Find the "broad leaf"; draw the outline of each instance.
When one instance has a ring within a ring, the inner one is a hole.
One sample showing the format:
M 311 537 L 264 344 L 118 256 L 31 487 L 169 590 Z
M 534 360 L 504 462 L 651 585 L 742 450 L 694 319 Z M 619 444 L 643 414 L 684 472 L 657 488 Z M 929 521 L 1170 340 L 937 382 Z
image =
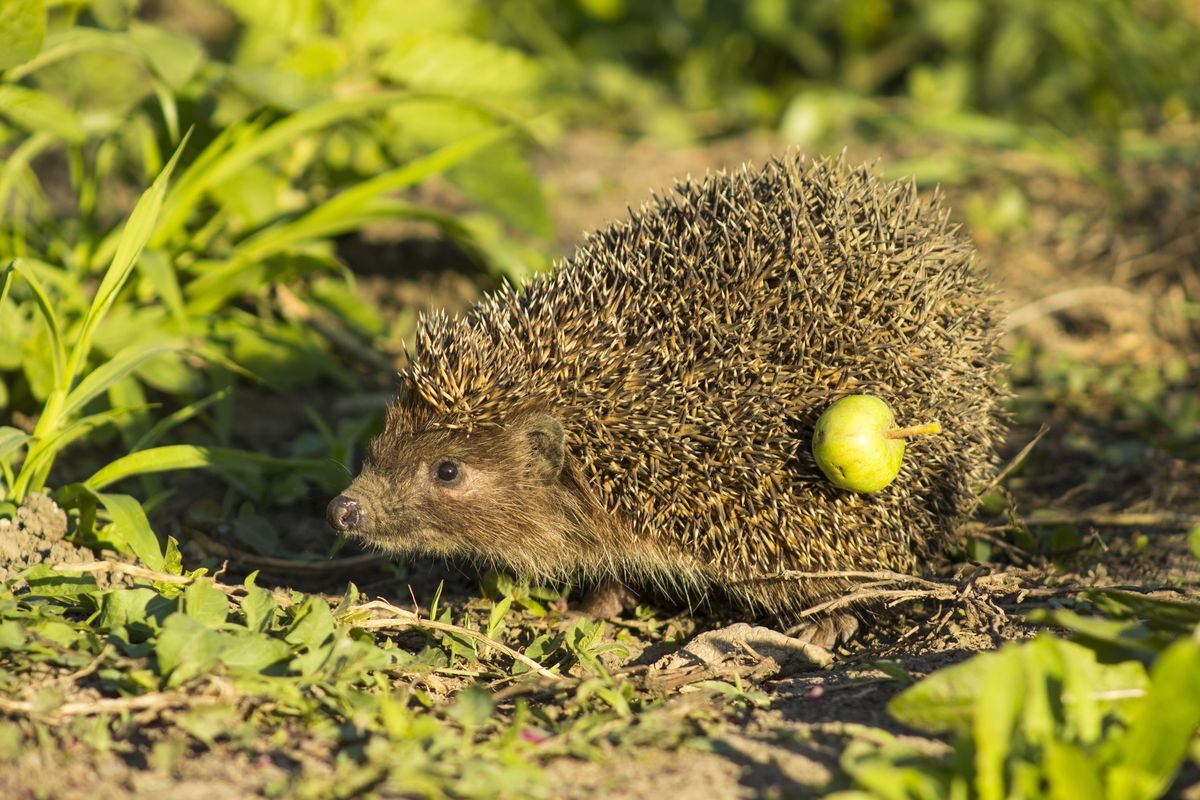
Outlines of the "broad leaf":
M 189 679 L 208 671 L 216 662 L 223 646 L 223 638 L 220 633 L 205 626 L 183 613 L 175 613 L 167 618 L 155 643 L 155 652 L 158 658 L 159 674 L 168 677 L 168 685 L 177 686 Z
M 233 672 L 244 674 L 267 673 L 285 674 L 287 663 L 293 654 L 292 648 L 284 641 L 265 634 L 241 631 L 237 633 L 228 633 L 224 635 L 219 657 L 220 662 Z
M 413 89 L 433 93 L 471 98 L 491 102 L 516 96 L 529 96 L 537 93 L 545 77 L 543 67 L 536 61 L 517 50 L 461 35 L 422 32 L 398 38 L 387 55 L 380 62 L 379 71 L 391 81 Z
M 36 56 L 42 46 L 46 31 L 46 14 L 44 0 L 4 0 L 0 5 L 0 71 L 23 63 Z
M 1109 770 L 1109 796 L 1137 800 L 1161 797 L 1186 755 L 1200 724 L 1200 642 L 1190 637 L 1177 642 L 1165 651 L 1152 668 L 1149 687 L 1116 752 L 1120 753 L 1120 762 Z
M 10 84 L 0 86 L 0 113 L 16 125 L 32 133 L 46 132 L 72 143 L 81 143 L 86 137 L 84 126 L 77 114 L 53 96 L 36 90 Z
M 225 594 L 214 586 L 212 580 L 202 578 L 196 580 L 187 587 L 183 594 L 182 611 L 188 616 L 205 626 L 211 628 L 221 628 L 226 622 L 229 611 L 229 601 Z
M 194 38 L 159 26 L 143 24 L 134 22 L 127 35 L 130 41 L 140 52 L 151 69 L 172 89 L 179 89 L 198 71 L 205 59 L 204 49 Z
M 0 426 L 0 462 L 4 462 L 15 452 L 28 443 L 31 437 L 23 431 L 13 427 L 7 426 Z

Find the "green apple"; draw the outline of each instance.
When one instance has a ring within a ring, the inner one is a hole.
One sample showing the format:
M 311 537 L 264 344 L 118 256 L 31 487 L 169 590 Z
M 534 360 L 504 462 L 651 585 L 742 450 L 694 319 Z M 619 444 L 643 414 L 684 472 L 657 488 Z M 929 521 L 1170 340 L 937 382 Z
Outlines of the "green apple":
M 837 486 L 861 493 L 871 493 L 883 489 L 896 478 L 902 465 L 906 437 L 941 432 L 937 422 L 906 428 L 895 428 L 895 414 L 883 399 L 872 395 L 851 395 L 836 401 L 819 418 L 814 429 L 812 451 L 818 465 L 827 478 Z

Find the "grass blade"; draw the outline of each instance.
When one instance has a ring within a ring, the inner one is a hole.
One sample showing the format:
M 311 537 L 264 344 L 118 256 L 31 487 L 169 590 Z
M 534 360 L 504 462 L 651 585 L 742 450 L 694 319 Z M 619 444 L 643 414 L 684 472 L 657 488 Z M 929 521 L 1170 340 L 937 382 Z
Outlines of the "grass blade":
M 125 414 L 146 408 L 151 406 L 112 409 L 88 416 L 56 429 L 43 436 L 32 437 L 33 440 L 14 486 L 14 494 L 19 498 L 23 498 L 29 491 L 41 491 L 56 457 L 63 449 L 79 438 Z
M 136 452 L 150 447 L 169 431 L 180 424 L 193 418 L 206 408 L 229 397 L 232 390 L 228 387 L 219 390 L 202 399 L 187 405 L 161 419 L 150 428 L 129 448 L 131 452 Z
M 206 468 L 218 471 L 241 468 L 251 465 L 301 470 L 322 477 L 344 477 L 342 469 L 328 460 L 279 458 L 233 448 L 184 445 L 168 445 L 131 453 L 115 460 L 100 469 L 83 483 L 88 489 L 97 490 L 128 477 L 185 469 Z
M 51 342 L 51 355 L 55 387 L 62 387 L 64 380 L 64 371 L 65 349 L 62 342 L 59 323 L 52 303 L 44 287 L 33 271 L 25 268 L 21 259 L 13 259 L 6 274 L 3 291 L 0 295 L 0 302 L 7 291 L 12 273 L 19 274 L 30 286 L 43 321 L 47 328 Z
M 142 506 L 136 499 L 128 495 L 108 494 L 96 492 L 95 497 L 108 511 L 121 538 L 116 544 L 124 543 L 150 569 L 162 572 L 165 567 L 165 559 L 157 537 L 150 525 Z
M 8 153 L 0 166 L 0 207 L 9 208 L 9 196 L 23 190 L 27 202 L 40 212 L 44 212 L 48 203 L 37 176 L 31 167 L 32 162 L 45 151 L 55 146 L 59 141 L 48 132 L 37 132 L 25 139 Z
M 197 262 L 196 269 L 202 273 L 186 286 L 188 316 L 201 316 L 211 313 L 220 307 L 232 296 L 251 291 L 265 282 L 268 269 L 267 264 L 238 255 L 233 260 L 206 262 Z M 354 215 L 344 217 L 337 221 L 337 230 L 356 230 L 372 223 L 400 219 L 415 219 L 434 223 L 461 242 L 470 250 L 474 249 L 471 232 L 453 217 L 436 213 L 390 198 L 374 198 L 363 207 L 355 210 Z M 302 237 L 288 238 L 286 242 L 275 242 L 279 247 L 299 241 Z M 331 235 L 314 230 L 308 230 L 305 236 Z
M 291 115 L 260 132 L 251 130 L 223 153 L 214 148 L 226 146 L 230 138 L 214 140 L 203 156 L 207 166 L 202 172 L 194 169 L 188 171 L 167 202 L 162 225 L 154 241 L 157 245 L 166 241 L 183 227 L 197 203 L 210 188 L 228 180 L 267 154 L 277 151 L 310 132 L 329 126 L 343 119 L 392 106 L 413 95 L 405 91 L 389 91 L 365 96 L 330 100 Z
M 3 306 L 4 302 L 7 297 L 13 278 L 16 273 L 14 265 L 15 261 L 10 261 L 9 265 L 5 267 L 2 279 L 0 279 L 0 306 Z
M 61 414 L 67 417 L 79 412 L 84 406 L 114 383 L 127 375 L 149 360 L 162 355 L 182 350 L 186 346 L 183 341 L 168 341 L 147 342 L 131 345 L 121 350 L 111 359 L 86 376 L 67 396 Z
M 47 35 L 42 50 L 33 58 L 7 71 L 6 80 L 16 82 L 38 70 L 54 63 L 64 61 L 89 52 L 108 52 L 136 56 L 137 52 L 124 34 L 87 27 L 74 27 Z
M 338 194 L 293 222 L 263 231 L 240 244 L 235 252 L 235 259 L 243 261 L 259 260 L 283 248 L 300 241 L 331 236 L 353 229 L 370 202 L 381 195 L 414 185 L 455 166 L 502 138 L 511 134 L 513 129 L 497 127 L 447 145 L 426 156 L 414 160 L 403 166 L 386 172 Z
M 67 366 L 66 383 L 70 384 L 89 354 L 95 329 L 107 313 L 156 227 L 171 174 L 187 142 L 190 132 L 184 138 L 167 164 L 148 190 L 140 197 L 124 228 L 118 241 L 116 251 L 84 319 L 76 344 Z

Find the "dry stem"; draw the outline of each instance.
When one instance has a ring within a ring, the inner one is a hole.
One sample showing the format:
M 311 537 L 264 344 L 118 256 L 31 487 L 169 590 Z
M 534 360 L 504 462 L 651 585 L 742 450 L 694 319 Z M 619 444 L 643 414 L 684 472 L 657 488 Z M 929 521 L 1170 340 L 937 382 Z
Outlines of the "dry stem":
M 416 613 L 396 606 L 380 599 L 355 606 L 353 610 L 385 611 L 390 617 L 355 621 L 353 626 L 365 629 L 419 628 L 457 634 L 494 648 L 525 665 L 532 671 L 545 678 L 556 682 L 562 680 L 561 676 L 546 669 L 534 660 L 479 632 L 459 626 L 419 617 Z
M 902 439 L 922 435 L 931 435 L 941 433 L 942 429 L 940 423 L 935 421 L 918 425 L 886 430 L 883 437 L 890 439 Z

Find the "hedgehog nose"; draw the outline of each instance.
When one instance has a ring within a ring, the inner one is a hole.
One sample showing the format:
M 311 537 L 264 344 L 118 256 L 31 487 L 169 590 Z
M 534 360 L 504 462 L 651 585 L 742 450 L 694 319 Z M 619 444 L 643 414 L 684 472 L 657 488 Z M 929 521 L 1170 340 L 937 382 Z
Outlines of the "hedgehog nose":
M 359 525 L 362 516 L 361 507 L 357 501 L 344 495 L 339 495 L 328 504 L 326 517 L 329 525 L 339 533 L 346 533 L 353 532 Z

